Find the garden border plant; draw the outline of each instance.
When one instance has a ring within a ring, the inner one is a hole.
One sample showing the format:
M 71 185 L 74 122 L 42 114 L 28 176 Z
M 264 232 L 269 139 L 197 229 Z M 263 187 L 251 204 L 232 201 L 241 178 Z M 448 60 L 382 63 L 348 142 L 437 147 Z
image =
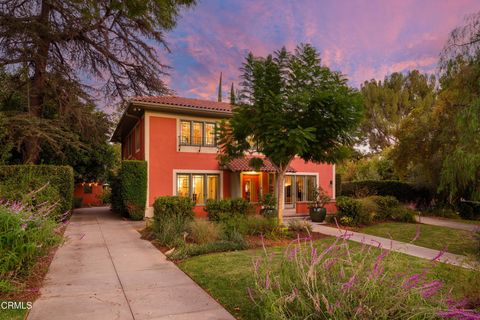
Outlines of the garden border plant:
M 28 201 L 33 205 L 40 204 L 47 201 L 51 203 L 59 201 L 59 204 L 51 214 L 58 218 L 66 212 L 71 210 L 74 204 L 73 192 L 74 188 L 74 175 L 72 167 L 68 166 L 42 165 L 0 165 L 0 198 L 16 201 L 22 200 Z M 28 197 L 32 192 L 36 192 L 36 198 Z
M 479 319 L 480 312 L 468 308 L 468 300 L 456 299 L 445 290 L 443 282 L 435 278 L 435 266 L 442 253 L 433 259 L 428 266 L 418 273 L 395 269 L 397 255 L 391 256 L 388 250 L 367 245 L 361 246 L 360 250 L 352 251 L 348 241 L 348 234 L 338 237 L 330 244 L 317 248 L 310 239 L 298 239 L 284 250 L 284 254 L 276 258 L 280 265 L 272 264 L 273 254 L 266 251 L 253 262 L 254 280 L 254 288 L 246 288 L 251 301 L 255 304 L 262 319 L 305 319 L 313 316 L 317 319 L 433 319 L 443 318 L 466 319 Z

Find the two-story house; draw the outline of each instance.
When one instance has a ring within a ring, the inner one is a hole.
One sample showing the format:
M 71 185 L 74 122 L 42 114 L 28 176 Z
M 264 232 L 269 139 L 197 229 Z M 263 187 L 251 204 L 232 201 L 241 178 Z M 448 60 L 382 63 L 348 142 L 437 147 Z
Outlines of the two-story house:
M 168 195 L 190 196 L 196 203 L 195 211 L 198 216 L 205 216 L 204 207 L 206 199 L 235 198 L 241 197 L 255 204 L 266 193 L 274 193 L 275 177 L 274 166 L 265 159 L 263 167 L 256 171 L 250 167 L 248 157 L 234 160 L 221 168 L 217 159 L 218 151 L 215 130 L 218 121 L 232 116 L 232 106 L 226 103 L 170 96 L 160 97 L 132 97 L 113 135 L 112 141 L 122 143 L 122 159 L 134 159 L 147 161 L 148 171 L 147 202 L 146 217 L 153 216 L 153 203 L 156 197 Z M 285 179 L 285 214 L 308 213 L 307 203 L 312 200 L 313 190 L 319 185 L 335 200 L 335 166 L 330 164 L 321 164 L 306 162 L 296 157 L 292 162 Z M 330 211 L 336 206 L 332 205 L 326 209 Z

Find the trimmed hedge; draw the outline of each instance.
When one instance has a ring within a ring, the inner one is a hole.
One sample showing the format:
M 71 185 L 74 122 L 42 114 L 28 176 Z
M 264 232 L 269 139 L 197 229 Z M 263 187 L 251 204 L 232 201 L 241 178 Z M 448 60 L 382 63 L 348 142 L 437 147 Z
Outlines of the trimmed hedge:
M 218 221 L 222 220 L 223 216 L 230 216 L 239 215 L 246 216 L 249 208 L 249 202 L 240 197 L 236 199 L 224 199 L 218 200 L 208 199 L 204 208 L 204 211 L 208 213 L 208 219 L 211 221 Z
M 130 218 L 134 220 L 142 220 L 145 213 L 147 194 L 147 162 L 134 160 L 122 161 L 121 174 L 121 196 L 123 203 L 123 205 Z
M 365 180 L 361 181 L 345 182 L 342 185 L 341 196 L 357 197 L 378 195 L 379 196 L 392 196 L 403 202 L 413 202 L 426 201 L 430 196 L 427 190 L 419 189 L 408 183 L 391 180 Z
M 480 203 L 476 202 L 460 202 L 457 207 L 460 217 L 464 219 L 473 220 L 480 220 Z
M 68 166 L 42 165 L 0 165 L 0 198 L 5 198 L 11 200 L 22 200 L 25 196 L 33 191 L 41 189 L 35 196 L 38 202 L 45 201 L 53 202 L 59 201 L 59 205 L 57 214 L 61 214 L 72 209 L 74 202 L 73 194 L 74 190 L 74 175 L 72 167 Z
M 112 192 L 111 199 L 112 205 L 112 209 L 117 212 L 134 220 L 142 220 L 144 216 L 147 196 L 147 162 L 135 160 L 126 160 L 122 162 L 121 168 L 117 176 L 111 178 Z

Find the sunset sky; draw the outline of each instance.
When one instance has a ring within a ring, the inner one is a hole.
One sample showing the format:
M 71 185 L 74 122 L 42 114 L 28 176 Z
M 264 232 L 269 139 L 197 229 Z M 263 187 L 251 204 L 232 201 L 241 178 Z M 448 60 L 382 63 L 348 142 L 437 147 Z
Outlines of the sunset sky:
M 219 74 L 223 71 L 224 85 L 223 91 L 226 98 L 231 82 L 239 82 L 239 68 L 248 52 L 252 51 L 254 55 L 265 55 L 283 46 L 292 49 L 297 43 L 305 42 L 313 44 L 321 53 L 322 60 L 326 65 L 347 75 L 351 85 L 359 87 L 362 82 L 371 78 L 382 79 L 389 73 L 417 69 L 426 72 L 436 72 L 438 56 L 451 30 L 462 23 L 465 16 L 480 11 L 480 0 L 448 0 L 348 1 L 300 0 L 296 1 L 278 0 L 199 0 L 197 6 L 183 11 L 177 27 L 166 36 L 171 51 L 162 60 L 172 67 L 167 83 L 178 95 L 197 98 L 216 99 Z

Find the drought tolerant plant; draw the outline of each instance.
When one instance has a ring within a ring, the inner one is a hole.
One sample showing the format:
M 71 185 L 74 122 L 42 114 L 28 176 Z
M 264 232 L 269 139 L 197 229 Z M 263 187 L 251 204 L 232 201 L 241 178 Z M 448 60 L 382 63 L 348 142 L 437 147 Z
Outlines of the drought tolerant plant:
M 289 231 L 298 232 L 306 232 L 310 233 L 312 232 L 312 228 L 311 224 L 307 221 L 303 220 L 293 220 L 288 223 L 288 229 Z
M 189 223 L 188 229 L 189 237 L 197 244 L 203 244 L 212 243 L 218 240 L 222 237 L 223 231 L 222 227 L 220 224 L 212 222 L 207 220 L 201 219 L 195 219 Z
M 51 247 L 59 243 L 61 238 L 56 234 L 55 229 L 57 225 L 55 221 L 51 216 L 51 211 L 55 209 L 55 205 L 44 204 L 35 208 L 29 205 L 19 202 L 14 202 L 0 201 L 0 279 L 2 279 L 0 286 L 0 291 L 12 290 L 14 286 L 8 284 L 13 280 L 26 276 L 38 257 L 45 255 Z
M 388 250 L 376 248 L 365 244 L 358 250 L 351 250 L 345 234 L 332 242 L 318 247 L 310 239 L 298 239 L 288 246 L 281 257 L 279 266 L 271 263 L 273 256 L 265 250 L 263 255 L 252 262 L 255 281 L 254 287 L 247 290 L 252 301 L 257 305 L 262 319 L 436 319 L 440 317 L 454 317 L 461 314 L 468 315 L 461 319 L 476 319 L 480 316 L 472 310 L 463 309 L 457 304 L 447 302 L 447 296 L 443 292 L 443 282 L 432 278 L 433 265 L 418 273 L 411 274 L 406 270 L 396 270 L 395 255 L 391 255 Z
M 193 208 L 194 204 L 190 198 L 174 196 L 163 196 L 156 199 L 154 203 L 154 219 L 152 227 L 154 234 L 161 245 L 172 247 L 182 245 L 182 241 L 189 222 L 193 219 Z

